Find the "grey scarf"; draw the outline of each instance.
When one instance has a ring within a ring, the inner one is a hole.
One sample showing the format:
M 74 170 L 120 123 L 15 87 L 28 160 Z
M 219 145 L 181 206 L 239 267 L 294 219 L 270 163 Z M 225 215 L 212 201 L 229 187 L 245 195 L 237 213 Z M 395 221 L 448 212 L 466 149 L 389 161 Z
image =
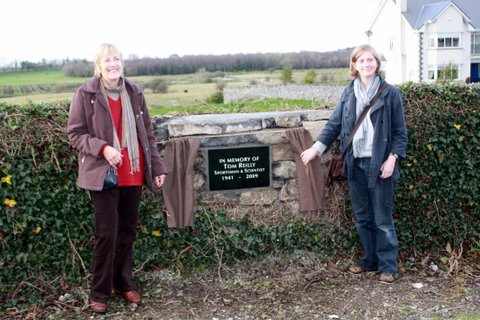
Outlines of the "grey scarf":
M 371 151 L 373 140 L 374 129 L 370 119 L 369 112 L 361 124 L 354 137 L 352 142 L 354 157 L 362 157 L 371 156 Z M 356 98 L 356 117 L 358 118 L 364 109 L 375 95 L 379 87 L 381 77 L 377 76 L 371 82 L 369 87 L 365 90 L 360 78 L 354 79 L 354 91 Z
M 113 124 L 114 145 L 113 147 L 120 152 L 122 148 L 127 148 L 128 155 L 131 165 L 130 172 L 135 173 L 140 171 L 139 149 L 135 119 L 129 95 L 125 87 L 125 83 L 124 78 L 120 78 L 119 85 L 116 87 L 111 87 L 101 77 L 101 90 L 108 102 L 108 93 L 116 93 L 120 95 L 122 111 L 122 144 L 121 146 L 115 126 Z

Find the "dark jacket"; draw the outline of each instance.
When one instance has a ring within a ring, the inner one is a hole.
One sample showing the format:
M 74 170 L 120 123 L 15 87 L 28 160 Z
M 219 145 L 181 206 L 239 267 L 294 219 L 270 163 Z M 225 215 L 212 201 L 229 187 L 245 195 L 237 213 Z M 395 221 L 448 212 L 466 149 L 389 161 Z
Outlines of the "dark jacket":
M 369 187 L 373 187 L 379 177 L 381 165 L 385 162 L 391 152 L 398 155 L 402 158 L 406 158 L 407 132 L 403 104 L 399 89 L 385 83 L 388 86 L 383 91 L 371 109 L 370 116 L 374 129 L 374 135 L 372 149 L 371 167 L 369 177 Z M 328 147 L 340 136 L 340 151 L 343 152 L 356 120 L 356 99 L 352 81 L 344 90 L 327 124 L 318 137 L 317 140 L 321 142 Z M 353 177 L 353 151 L 351 145 L 346 153 L 344 165 L 344 175 L 349 179 Z M 391 178 L 398 180 L 400 176 L 397 164 Z M 386 82 L 382 79 L 380 85 Z
M 113 126 L 109 106 L 100 88 L 100 78 L 95 77 L 86 81 L 76 92 L 71 103 L 67 128 L 67 133 L 71 146 L 79 150 L 79 164 L 77 185 L 82 188 L 94 191 L 102 190 L 104 178 L 109 164 L 100 152 L 105 144 L 113 146 Z M 130 98 L 136 122 L 137 132 L 144 156 L 145 185 L 153 191 L 153 177 L 165 174 L 166 170 L 159 155 L 153 134 L 153 130 L 145 99 L 141 87 L 125 79 L 125 85 Z

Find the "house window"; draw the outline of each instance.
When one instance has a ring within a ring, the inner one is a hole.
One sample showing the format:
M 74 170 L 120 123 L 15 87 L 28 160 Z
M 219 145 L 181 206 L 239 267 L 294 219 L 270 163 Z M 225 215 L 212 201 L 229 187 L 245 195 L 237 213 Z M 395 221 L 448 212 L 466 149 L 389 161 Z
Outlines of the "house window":
M 480 33 L 472 33 L 471 40 L 471 54 L 474 55 L 480 55 Z
M 458 33 L 440 33 L 435 36 L 434 34 L 429 40 L 429 46 L 435 48 L 456 48 L 460 47 L 460 34 Z
M 461 66 L 457 64 L 449 64 L 447 65 L 429 66 L 428 71 L 428 80 L 436 81 L 458 80 L 459 80 L 460 70 Z

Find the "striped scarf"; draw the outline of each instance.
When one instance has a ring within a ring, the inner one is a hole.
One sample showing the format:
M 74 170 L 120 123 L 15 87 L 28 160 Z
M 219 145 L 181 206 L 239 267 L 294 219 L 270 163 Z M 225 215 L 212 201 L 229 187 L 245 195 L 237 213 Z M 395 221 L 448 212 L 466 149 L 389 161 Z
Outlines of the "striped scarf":
M 121 77 L 118 86 L 114 87 L 109 86 L 107 82 L 102 78 L 100 79 L 101 83 L 101 90 L 108 102 L 108 93 L 114 93 L 119 94 L 121 100 L 122 114 L 122 144 L 121 146 L 115 126 L 113 124 L 114 145 L 113 147 L 119 152 L 126 147 L 131 165 L 130 171 L 132 174 L 140 171 L 139 148 L 136 126 L 135 119 L 129 95 L 125 87 L 125 82 L 123 77 Z

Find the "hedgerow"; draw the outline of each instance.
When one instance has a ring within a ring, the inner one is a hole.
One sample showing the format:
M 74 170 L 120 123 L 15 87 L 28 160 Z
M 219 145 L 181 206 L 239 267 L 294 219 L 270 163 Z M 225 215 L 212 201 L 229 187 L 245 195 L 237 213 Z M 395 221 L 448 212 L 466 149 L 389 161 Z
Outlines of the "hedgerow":
M 447 85 L 428 85 L 408 83 L 401 87 L 402 96 L 405 104 L 409 135 L 408 156 L 402 167 L 402 178 L 397 187 L 397 195 L 395 211 L 400 242 L 404 251 L 416 251 L 421 252 L 437 248 L 443 248 L 449 243 L 458 254 L 462 243 L 467 249 L 480 238 L 480 211 L 479 207 L 480 191 L 480 116 L 479 112 L 480 100 L 480 87 L 476 85 L 451 84 Z
M 0 143 L 1 147 L 0 158 L 0 302 L 7 307 L 37 302 L 49 295 L 56 296 L 73 286 L 87 285 L 91 267 L 91 252 L 93 241 L 93 214 L 88 194 L 76 187 L 77 152 L 68 145 L 65 129 L 68 113 L 68 104 L 34 105 L 19 106 L 0 104 Z M 402 164 L 402 178 L 397 186 L 395 214 L 402 256 L 442 251 L 448 242 L 457 252 L 461 248 L 479 252 L 480 234 L 479 190 L 480 172 L 479 120 L 480 87 L 472 85 L 445 85 L 406 84 L 400 87 L 406 109 L 409 134 L 408 157 Z M 147 270 L 163 267 L 201 269 L 220 261 L 227 264 L 243 259 L 279 252 L 301 249 L 322 252 L 329 255 L 354 253 L 359 247 L 350 212 L 340 224 L 311 223 L 300 220 L 286 224 L 257 226 L 248 216 L 240 221 L 231 221 L 224 212 L 206 208 L 196 213 L 194 228 L 168 229 L 164 215 L 162 197 L 144 192 L 134 258 L 135 268 Z

